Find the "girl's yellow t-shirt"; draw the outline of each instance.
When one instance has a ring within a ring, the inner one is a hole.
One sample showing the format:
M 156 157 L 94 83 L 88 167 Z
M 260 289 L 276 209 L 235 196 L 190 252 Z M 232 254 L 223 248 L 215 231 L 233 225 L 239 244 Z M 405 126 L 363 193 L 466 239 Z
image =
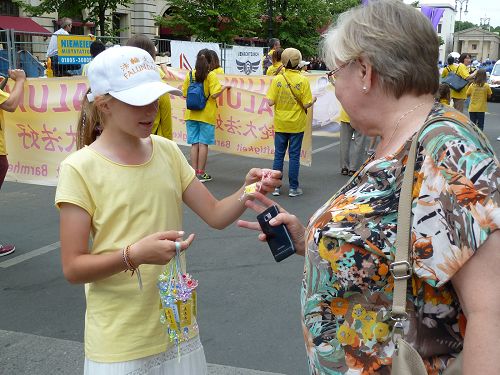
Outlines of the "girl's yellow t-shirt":
M 487 101 L 488 97 L 492 95 L 492 91 L 490 87 L 487 83 L 484 83 L 483 86 L 479 86 L 474 83 L 468 87 L 467 92 L 467 96 L 470 96 L 470 102 L 468 112 L 487 112 Z
M 208 98 L 204 109 L 200 110 L 186 110 L 184 118 L 186 120 L 191 120 L 203 122 L 215 126 L 217 113 L 217 105 L 216 100 L 211 96 L 218 93 L 223 89 L 217 77 L 217 73 L 211 70 L 203 83 L 205 96 Z M 184 97 L 187 97 L 187 92 L 190 82 L 190 74 L 188 72 L 183 83 L 182 92 Z M 193 81 L 195 78 L 195 69 L 192 72 Z
M 170 230 L 182 230 L 182 194 L 195 177 L 195 173 L 175 143 L 159 136 L 151 135 L 153 150 L 150 160 L 140 165 L 124 165 L 111 161 L 88 146 L 71 154 L 62 162 L 54 204 L 70 203 L 83 208 L 91 217 L 91 254 L 101 254 L 119 250 L 155 232 Z M 143 289 L 139 290 L 137 276 L 131 277 L 130 272 L 121 272 L 99 281 L 85 284 L 86 303 L 85 326 L 85 355 L 91 360 L 98 362 L 119 362 L 137 359 L 164 352 L 172 346 L 166 334 L 166 327 L 160 323 L 160 302 L 156 279 L 165 267 L 160 265 L 140 265 Z M 197 336 L 197 332 L 190 326 L 191 337 Z

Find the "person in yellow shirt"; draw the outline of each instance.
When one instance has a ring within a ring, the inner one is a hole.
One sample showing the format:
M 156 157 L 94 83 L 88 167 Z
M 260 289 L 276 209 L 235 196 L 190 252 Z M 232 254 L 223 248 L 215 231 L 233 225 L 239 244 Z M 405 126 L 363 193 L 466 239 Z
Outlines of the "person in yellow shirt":
M 482 69 L 478 69 L 473 83 L 468 87 L 466 95 L 470 97 L 469 112 L 469 116 L 471 121 L 477 125 L 479 129 L 484 130 L 484 125 L 485 113 L 487 110 L 487 100 L 491 97 L 492 93 L 490 86 L 486 83 L 487 79 L 486 70 Z
M 444 68 L 441 77 L 444 78 L 451 72 L 452 72 L 464 79 L 468 81 L 472 81 L 476 73 L 470 74 L 468 66 L 471 62 L 471 56 L 466 53 L 462 53 L 458 59 L 458 63 L 454 63 L 454 59 L 451 55 L 448 59 L 448 66 Z M 464 104 L 467 97 L 467 84 L 462 90 L 458 91 L 451 89 L 451 97 L 453 100 L 453 104 L 454 108 L 463 113 L 464 108 Z
M 342 107 L 340 107 L 340 117 L 339 119 L 341 128 L 340 129 L 340 158 L 341 174 L 352 176 L 361 166 L 367 157 L 366 149 L 366 145 L 368 137 L 360 133 L 353 128 L 350 123 L 350 119 L 348 115 Z M 353 152 L 353 156 L 351 159 L 351 150 Z
M 272 58 L 274 51 L 281 47 L 280 42 L 280 40 L 276 38 L 270 38 L 268 44 L 270 49 L 268 53 L 263 57 L 262 62 L 263 74 L 266 75 L 267 73 L 268 68 L 272 65 Z
M 220 62 L 219 57 L 216 51 L 212 50 L 208 50 L 210 51 L 211 64 L 210 65 L 210 70 L 217 74 L 224 74 L 224 70 L 223 69 L 220 65 Z
M 173 131 L 171 113 L 171 101 L 168 93 L 161 96 L 158 100 L 158 109 L 152 129 L 152 134 L 158 135 L 168 139 L 173 140 Z M 156 50 L 154 44 L 146 35 L 136 34 L 129 39 L 126 45 L 140 48 L 149 53 L 153 60 L 156 58 Z M 161 80 L 165 77 L 165 74 L 161 68 L 158 68 Z
M 100 41 L 96 40 L 91 43 L 89 48 L 91 57 L 92 59 L 91 61 L 100 53 L 104 51 L 106 48 L 104 44 Z M 82 75 L 85 76 L 87 75 L 88 65 L 89 67 L 90 62 L 86 64 L 85 64 L 82 69 Z
M 449 107 L 451 99 L 451 95 L 450 86 L 442 82 L 439 86 L 438 90 L 435 97 L 436 101 L 442 104 L 448 105 Z
M 272 64 L 267 70 L 266 75 L 269 76 L 273 76 L 283 72 L 284 70 L 281 60 L 281 58 L 283 50 L 282 48 L 278 48 L 273 52 L 272 57 Z
M 274 113 L 275 151 L 273 169 L 283 171 L 284 158 L 287 150 L 289 154 L 289 196 L 294 197 L 302 195 L 303 191 L 299 186 L 300 153 L 305 129 L 307 124 L 307 109 L 313 105 L 316 100 L 312 95 L 308 79 L 301 74 L 299 65 L 303 58 L 300 51 L 294 48 L 286 48 L 282 54 L 282 63 L 285 69 L 283 73 L 274 77 L 266 95 L 269 105 L 274 107 Z M 272 195 L 280 196 L 280 189 L 276 188 Z
M 176 256 L 185 265 L 185 257 L 181 251 L 187 249 L 194 239 L 194 234 L 183 236 L 183 202 L 212 228 L 224 229 L 245 211 L 245 199 L 239 200 L 245 190 L 243 186 L 223 200 L 216 199 L 196 177 L 179 147 L 173 141 L 151 134 L 158 98 L 168 92 L 181 96 L 181 91 L 164 83 L 158 74 L 155 62 L 147 52 L 136 47 L 122 46 L 108 49 L 97 56 L 88 69 L 90 91 L 84 98 L 77 134 L 79 148 L 61 163 L 55 202 L 60 211 L 61 264 L 64 276 L 71 284 L 85 284 L 86 309 L 85 318 L 85 345 L 84 374 L 137 374 L 142 373 L 207 375 L 207 365 L 197 326 L 196 309 L 182 308 L 182 320 L 175 322 L 173 307 L 166 312 L 159 309 L 160 303 L 158 280 L 169 262 Z M 259 188 L 262 193 L 271 192 L 279 183 L 280 172 L 272 171 Z M 161 322 L 160 312 L 182 332 L 178 342 L 169 337 L 168 325 Z M 262 180 L 262 169 L 253 168 L 246 175 L 244 185 Z M 131 74 L 124 76 L 122 69 L 124 64 L 129 64 Z M 98 138 L 94 131 L 97 123 L 103 128 Z M 196 302 L 189 297 L 190 306 Z
M 15 81 L 14 87 L 11 90 L 10 94 L 0 89 L 0 190 L 3 183 L 9 166 L 7 156 L 7 151 L 5 137 L 5 123 L 3 117 L 3 111 L 14 112 L 18 106 L 24 94 L 24 83 L 26 78 L 25 71 L 18 69 L 8 70 L 9 78 Z M 13 253 L 16 247 L 12 244 L 0 244 L 0 256 L 4 256 Z
M 192 110 L 186 109 L 184 118 L 186 122 L 187 134 L 187 143 L 191 145 L 190 157 L 192 166 L 195 170 L 197 178 L 202 182 L 212 181 L 212 177 L 205 171 L 208 154 L 208 146 L 215 143 L 215 128 L 217 112 L 217 107 L 216 100 L 229 86 L 221 86 L 215 72 L 210 70 L 211 62 L 212 64 L 210 49 L 203 49 L 198 52 L 195 66 L 195 70 L 191 71 L 187 74 L 183 84 L 182 91 L 184 97 L 186 97 L 188 89 L 192 80 L 203 84 L 205 99 L 206 97 L 206 104 L 204 108 L 200 110 Z

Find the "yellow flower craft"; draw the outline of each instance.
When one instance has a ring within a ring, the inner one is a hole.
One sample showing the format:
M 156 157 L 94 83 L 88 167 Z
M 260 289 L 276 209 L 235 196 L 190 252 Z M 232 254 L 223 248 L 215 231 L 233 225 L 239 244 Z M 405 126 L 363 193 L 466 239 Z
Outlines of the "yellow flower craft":
M 340 326 L 337 332 L 337 338 L 340 343 L 344 345 L 353 345 L 356 339 L 356 331 L 345 325 L 341 325 L 343 326 Z

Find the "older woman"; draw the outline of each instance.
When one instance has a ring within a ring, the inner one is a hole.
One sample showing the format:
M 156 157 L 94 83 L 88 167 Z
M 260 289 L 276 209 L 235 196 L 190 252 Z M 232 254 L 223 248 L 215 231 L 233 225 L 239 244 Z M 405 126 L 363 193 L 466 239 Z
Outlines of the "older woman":
M 314 214 L 305 229 L 296 217 L 283 210 L 270 225 L 287 224 L 299 255 L 305 255 L 305 269 L 301 294 L 303 330 L 311 374 L 389 374 L 395 348 L 391 339 L 392 323 L 390 316 L 394 280 L 388 267 L 394 258 L 399 196 L 411 140 L 427 120 L 442 116 L 419 137 L 412 206 L 411 249 L 413 274 L 411 287 L 407 293 L 407 306 L 412 318 L 405 322 L 406 339 L 420 352 L 429 374 L 441 374 L 455 359 L 457 353 L 463 351 L 463 374 L 492 374 L 497 372 L 500 355 L 500 271 L 499 231 L 500 219 L 500 173 L 499 164 L 488 142 L 477 133 L 445 118 L 466 122 L 466 117 L 453 109 L 434 102 L 433 95 L 438 87 L 438 38 L 430 23 L 419 11 L 396 0 L 380 0 L 344 13 L 324 39 L 324 58 L 335 74 L 336 96 L 351 118 L 352 127 L 367 135 L 381 137 L 376 153 L 368 159 L 353 178 Z M 257 194 L 255 200 L 246 204 L 259 213 L 274 202 Z M 258 223 L 239 221 L 239 226 L 260 230 Z

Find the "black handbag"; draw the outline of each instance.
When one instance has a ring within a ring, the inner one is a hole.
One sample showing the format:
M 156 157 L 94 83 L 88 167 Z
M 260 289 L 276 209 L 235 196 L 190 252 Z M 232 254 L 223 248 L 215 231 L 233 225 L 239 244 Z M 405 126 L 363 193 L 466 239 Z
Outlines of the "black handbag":
M 469 82 L 458 75 L 456 73 L 458 70 L 458 66 L 456 71 L 455 72 L 451 71 L 447 66 L 448 71 L 449 71 L 448 75 L 444 78 L 442 79 L 442 83 L 444 83 L 451 87 L 453 90 L 457 91 L 461 91 Z

